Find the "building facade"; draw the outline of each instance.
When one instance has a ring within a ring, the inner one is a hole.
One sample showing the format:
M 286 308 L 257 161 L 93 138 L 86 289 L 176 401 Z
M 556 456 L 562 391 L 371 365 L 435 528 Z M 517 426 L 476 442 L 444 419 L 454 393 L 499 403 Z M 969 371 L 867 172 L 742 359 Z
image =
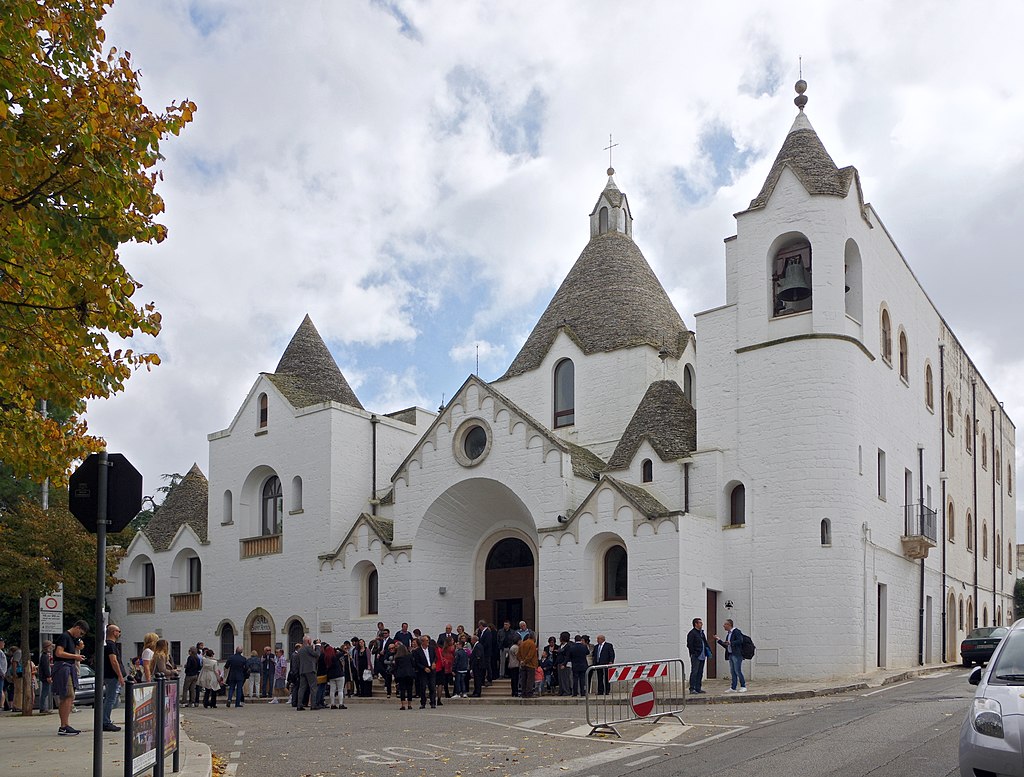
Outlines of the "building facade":
M 702 617 L 711 633 L 729 616 L 758 642 L 754 677 L 829 677 L 957 659 L 959 640 L 973 627 L 1011 621 L 1016 517 L 1014 495 L 1015 427 L 923 289 L 863 192 L 856 168 L 837 168 L 802 110 L 806 101 L 799 88 L 798 115 L 760 192 L 736 218 L 736 234 L 725 240 L 726 304 L 697 315 L 700 349 L 633 239 L 633 214 L 611 171 L 590 217 L 590 239 L 507 372 L 491 383 L 471 375 L 438 414 L 415 408 L 382 415 L 365 411 L 307 316 L 274 372 L 260 375 L 228 428 L 210 435 L 210 480 L 195 466 L 129 548 L 110 606 L 130 643 L 155 628 L 174 641 L 252 648 L 293 643 L 305 632 L 336 642 L 405 620 L 434 634 L 446 624 L 524 619 L 546 636 L 564 630 L 613 635 L 624 661 L 680 655 L 692 617 Z

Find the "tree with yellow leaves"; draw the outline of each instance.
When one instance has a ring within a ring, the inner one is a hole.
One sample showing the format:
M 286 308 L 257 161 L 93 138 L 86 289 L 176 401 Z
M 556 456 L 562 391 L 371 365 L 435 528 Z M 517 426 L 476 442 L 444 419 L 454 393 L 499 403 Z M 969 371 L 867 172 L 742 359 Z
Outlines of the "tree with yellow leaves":
M 145 106 L 139 94 L 139 72 L 133 68 L 130 53 L 104 48 L 104 31 L 99 24 L 113 0 L 5 0 L 0 18 L 0 459 L 20 478 L 64 480 L 71 463 L 103 445 L 89 434 L 79 414 L 87 398 L 106 397 L 121 390 L 134 370 L 159 364 L 158 354 L 111 348 L 108 336 L 157 335 L 161 318 L 153 303 L 136 301 L 140 286 L 119 262 L 118 247 L 127 242 L 161 242 L 167 230 L 154 219 L 165 209 L 154 188 L 161 175 L 159 141 L 176 134 L 192 119 L 196 106 L 188 100 L 174 103 L 158 114 Z M 39 412 L 42 401 L 73 412 L 59 422 Z

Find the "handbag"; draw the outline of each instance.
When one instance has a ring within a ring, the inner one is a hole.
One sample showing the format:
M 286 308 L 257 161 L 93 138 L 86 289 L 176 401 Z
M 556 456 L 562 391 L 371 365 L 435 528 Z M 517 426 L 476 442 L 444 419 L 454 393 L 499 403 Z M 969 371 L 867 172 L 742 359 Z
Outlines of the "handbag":
M 373 677 L 372 671 L 369 669 L 364 669 L 362 675 L 362 680 L 366 682 L 372 681 Z

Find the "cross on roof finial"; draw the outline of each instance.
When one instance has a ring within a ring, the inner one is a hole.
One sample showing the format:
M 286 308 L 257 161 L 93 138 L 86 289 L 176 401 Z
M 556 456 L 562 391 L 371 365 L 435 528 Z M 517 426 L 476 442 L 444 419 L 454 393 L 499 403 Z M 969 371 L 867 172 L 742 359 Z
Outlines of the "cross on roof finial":
M 620 144 L 612 143 L 612 135 L 613 134 L 609 133 L 609 145 L 602 150 L 608 150 L 609 156 L 609 161 L 608 174 L 609 176 L 614 174 L 614 170 L 612 166 L 612 149 Z

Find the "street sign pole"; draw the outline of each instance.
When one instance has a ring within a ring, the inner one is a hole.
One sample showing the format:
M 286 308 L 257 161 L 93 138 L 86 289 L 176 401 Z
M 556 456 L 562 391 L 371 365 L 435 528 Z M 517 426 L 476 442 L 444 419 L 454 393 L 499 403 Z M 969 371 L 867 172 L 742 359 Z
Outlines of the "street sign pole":
M 94 657 L 95 687 L 93 707 L 94 712 L 93 777 L 102 777 L 103 765 L 103 702 L 105 669 L 104 661 L 105 634 L 103 630 L 103 614 L 105 609 L 106 555 L 108 464 L 106 450 L 99 453 L 98 492 L 96 519 L 97 552 L 95 596 L 96 600 L 94 621 L 97 632 L 94 639 Z

